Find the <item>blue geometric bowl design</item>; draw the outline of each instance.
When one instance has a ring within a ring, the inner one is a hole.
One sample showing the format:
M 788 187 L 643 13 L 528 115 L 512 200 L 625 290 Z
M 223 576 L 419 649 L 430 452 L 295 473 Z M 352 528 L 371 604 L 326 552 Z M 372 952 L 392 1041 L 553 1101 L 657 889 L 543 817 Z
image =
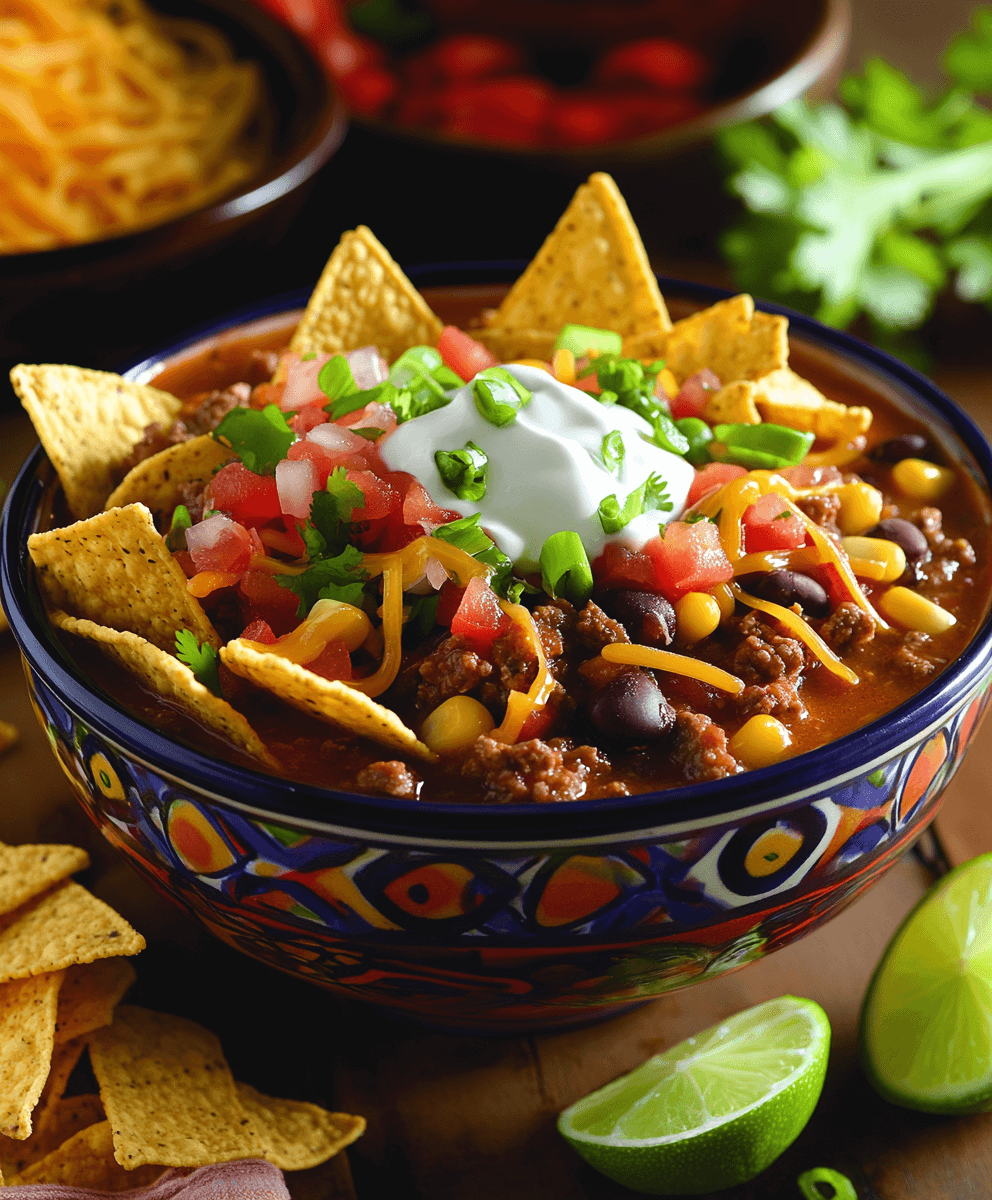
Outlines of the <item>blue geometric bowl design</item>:
M 109 841 L 163 894 L 197 916 L 219 938 L 257 959 L 347 996 L 438 1026 L 479 1031 L 553 1028 L 603 1017 L 660 994 L 753 962 L 826 922 L 879 877 L 930 822 L 988 701 L 992 664 L 992 624 L 987 618 L 966 652 L 906 705 L 828 746 L 761 771 L 669 792 L 571 804 L 492 807 L 425 804 L 312 789 L 207 758 L 141 724 L 95 689 L 66 656 L 45 620 L 24 549 L 51 486 L 51 472 L 37 453 L 13 487 L 2 533 L 4 604 L 21 648 L 38 717 L 81 804 Z M 976 428 L 930 383 L 894 359 L 791 313 L 793 335 L 876 376 L 944 432 L 948 448 L 988 487 L 992 457 Z M 662 290 L 710 303 L 724 293 L 662 280 Z M 248 315 L 262 316 L 294 307 L 293 296 Z

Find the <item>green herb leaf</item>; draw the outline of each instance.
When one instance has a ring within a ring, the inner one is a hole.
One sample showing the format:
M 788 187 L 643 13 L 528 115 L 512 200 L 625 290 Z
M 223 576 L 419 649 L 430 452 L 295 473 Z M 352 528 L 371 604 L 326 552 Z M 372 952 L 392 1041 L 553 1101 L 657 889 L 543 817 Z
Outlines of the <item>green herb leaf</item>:
M 604 436 L 602 443 L 601 456 L 603 464 L 610 473 L 618 477 L 622 468 L 626 453 L 622 435 L 617 429 Z
M 286 417 L 276 405 L 270 404 L 260 411 L 245 407 L 235 408 L 228 412 L 213 432 L 214 439 L 232 449 L 246 468 L 259 475 L 273 475 L 278 462 L 285 457 L 296 436 L 287 423 Z
M 599 503 L 598 514 L 604 533 L 609 534 L 617 533 L 637 517 L 648 511 L 672 511 L 673 504 L 668 494 L 666 481 L 659 475 L 654 472 L 636 489 L 629 494 L 622 508 L 615 494 L 606 497 Z
M 169 532 L 166 537 L 166 544 L 171 553 L 187 549 L 186 544 L 185 532 L 193 526 L 188 508 L 184 505 L 180 504 L 175 507 Z
M 530 402 L 533 394 L 515 379 L 509 371 L 501 367 L 490 367 L 478 373 L 472 385 L 476 407 L 485 420 L 498 427 L 504 427 L 515 421 L 519 410 Z
M 436 466 L 444 484 L 457 498 L 476 503 L 483 498 L 486 491 L 488 472 L 488 455 L 475 443 L 469 440 L 462 450 L 447 451 L 439 450 L 434 455 Z
M 219 657 L 218 651 L 208 643 L 199 644 L 195 636 L 189 629 L 177 630 L 175 638 L 176 657 L 191 669 L 196 679 L 216 696 L 223 698 L 218 669 Z
M 402 633 L 404 640 L 409 640 L 411 644 L 418 644 L 431 633 L 436 624 L 436 614 L 440 595 L 437 591 L 425 595 L 413 597 L 403 626 Z
M 513 579 L 511 561 L 495 544 L 479 526 L 481 514 L 473 513 L 468 516 L 438 527 L 433 532 L 432 536 L 450 543 L 493 569 L 488 581 L 495 593 L 501 598 L 517 603 L 522 592 L 537 592 L 535 588 L 524 581 Z
M 306 617 L 317 600 L 325 598 L 334 599 L 360 607 L 364 598 L 363 583 L 369 577 L 362 567 L 363 554 L 355 547 L 347 544 L 340 552 L 332 557 L 320 557 L 313 560 L 307 570 L 300 574 L 275 576 L 276 583 L 293 592 L 301 600 L 296 614 L 302 619 Z
M 389 381 L 400 390 L 396 398 L 391 402 L 400 424 L 450 404 L 452 392 L 463 385 L 463 381 L 444 363 L 438 350 L 428 346 L 415 346 L 406 351 L 391 367 Z
M 373 443 L 383 436 L 384 430 L 380 428 L 372 427 L 357 428 L 351 429 L 348 431 Z

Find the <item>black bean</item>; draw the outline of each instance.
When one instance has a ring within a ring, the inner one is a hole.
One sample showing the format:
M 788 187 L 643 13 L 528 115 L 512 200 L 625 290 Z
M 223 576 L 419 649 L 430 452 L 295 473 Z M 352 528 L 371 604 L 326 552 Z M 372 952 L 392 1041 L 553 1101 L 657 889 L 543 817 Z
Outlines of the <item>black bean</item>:
M 673 640 L 676 628 L 676 614 L 671 604 L 659 594 L 635 589 L 612 589 L 603 592 L 597 599 L 597 603 L 608 615 L 622 624 L 633 642 L 658 647 L 670 644 Z
M 817 581 L 806 575 L 785 569 L 777 569 L 762 577 L 756 587 L 757 594 L 762 598 L 785 607 L 798 603 L 806 615 L 816 618 L 828 616 L 831 608 L 827 593 Z
M 933 449 L 930 442 L 924 435 L 910 433 L 897 436 L 886 441 L 873 448 L 869 457 L 876 461 L 888 463 L 896 463 L 907 458 L 916 458 L 931 459 L 933 455 Z
M 904 550 L 908 565 L 919 563 L 927 557 L 929 546 L 926 537 L 918 527 L 903 518 L 886 518 L 868 531 L 865 536 L 888 540 L 897 544 Z
M 598 734 L 611 743 L 628 746 L 657 742 L 671 733 L 675 725 L 675 712 L 664 695 L 649 675 L 639 671 L 629 671 L 615 678 L 596 695 L 588 709 L 589 722 Z

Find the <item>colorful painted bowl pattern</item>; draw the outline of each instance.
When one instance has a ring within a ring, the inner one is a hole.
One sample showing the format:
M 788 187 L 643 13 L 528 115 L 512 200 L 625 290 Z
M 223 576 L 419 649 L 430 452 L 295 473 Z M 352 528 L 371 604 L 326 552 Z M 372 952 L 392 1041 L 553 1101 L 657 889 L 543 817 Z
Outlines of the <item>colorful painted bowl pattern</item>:
M 595 847 L 559 844 L 537 851 L 450 850 L 426 840 L 415 850 L 362 834 L 342 839 L 240 814 L 166 780 L 91 731 L 43 682 L 28 672 L 38 716 L 81 803 L 106 837 L 166 896 L 183 904 L 223 940 L 255 958 L 352 997 L 443 1023 L 448 1009 L 465 1028 L 558 1025 L 589 1019 L 760 958 L 827 920 L 877 878 L 927 825 L 989 698 L 987 675 L 942 725 L 864 776 L 824 790 L 789 809 L 675 840 L 620 841 Z

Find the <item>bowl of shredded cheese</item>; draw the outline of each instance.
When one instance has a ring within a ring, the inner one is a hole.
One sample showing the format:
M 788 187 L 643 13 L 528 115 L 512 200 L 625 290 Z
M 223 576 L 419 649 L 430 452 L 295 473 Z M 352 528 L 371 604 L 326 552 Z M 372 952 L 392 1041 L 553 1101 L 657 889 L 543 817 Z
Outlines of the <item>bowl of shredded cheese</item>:
M 244 252 L 255 234 L 271 237 L 273 220 L 281 221 L 340 143 L 346 126 L 341 106 L 313 56 L 293 34 L 254 5 L 231 0 L 17 0 L 0 21 L 0 289 L 0 358 L 11 361 L 27 353 L 37 335 L 51 340 L 52 328 L 82 326 L 51 306 L 56 295 L 66 303 L 83 287 L 89 301 L 110 297 L 136 278 L 160 293 L 169 286 L 153 274 L 167 263 L 172 273 L 234 238 Z M 101 348 L 119 342 L 112 310 L 105 311 L 96 345 Z

